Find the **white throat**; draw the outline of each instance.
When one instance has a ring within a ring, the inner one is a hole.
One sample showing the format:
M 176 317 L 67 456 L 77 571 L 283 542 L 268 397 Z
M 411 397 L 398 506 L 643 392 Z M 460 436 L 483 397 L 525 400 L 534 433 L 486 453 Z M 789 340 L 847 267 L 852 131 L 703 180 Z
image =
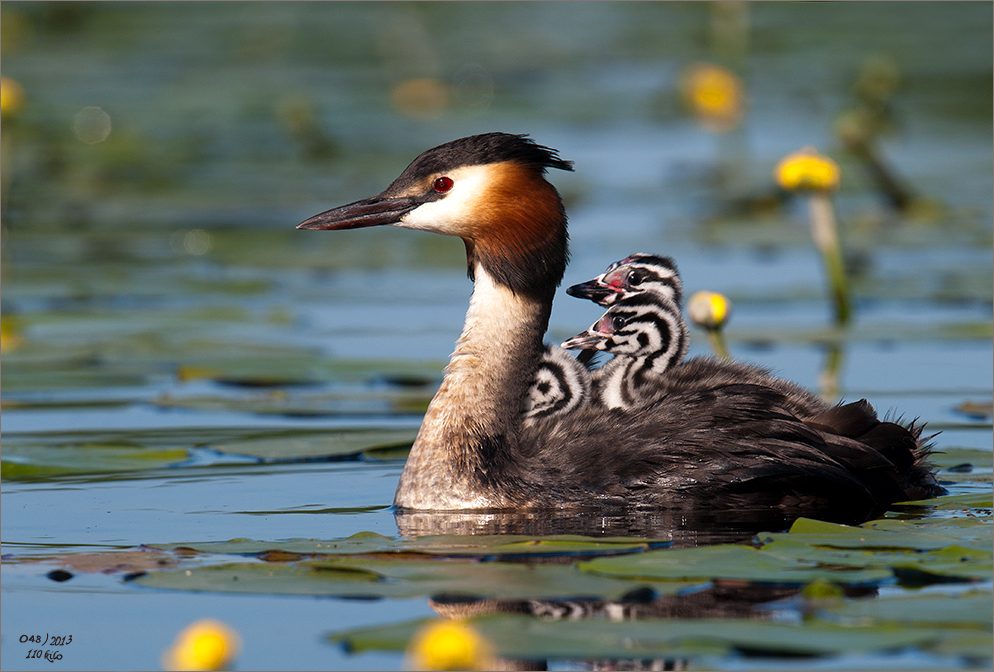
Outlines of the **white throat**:
M 499 445 L 503 449 L 514 450 L 522 422 L 521 409 L 542 350 L 542 340 L 549 307 L 534 299 L 518 294 L 494 281 L 480 264 L 474 267 L 475 284 L 463 330 L 445 372 L 441 386 L 430 404 L 400 480 L 394 505 L 407 508 L 428 509 L 505 508 L 515 505 L 501 494 L 484 486 L 486 466 L 481 459 L 481 446 Z

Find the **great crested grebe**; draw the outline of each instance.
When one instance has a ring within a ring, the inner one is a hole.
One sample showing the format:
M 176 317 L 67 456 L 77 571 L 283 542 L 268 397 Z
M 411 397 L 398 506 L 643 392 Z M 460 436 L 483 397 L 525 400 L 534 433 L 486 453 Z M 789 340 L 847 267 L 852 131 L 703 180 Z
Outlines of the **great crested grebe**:
M 556 345 L 548 345 L 543 353 L 539 364 L 534 374 L 532 383 L 525 398 L 524 415 L 526 424 L 533 424 L 541 419 L 564 416 L 574 411 L 581 405 L 590 401 L 592 393 L 592 381 L 591 374 L 585 366 L 567 351 Z
M 619 300 L 615 300 L 605 314 L 586 331 L 569 339 L 562 344 L 563 349 L 599 350 L 613 353 L 616 357 L 594 373 L 596 397 L 607 408 L 631 409 L 647 402 L 665 379 L 666 372 L 686 355 L 689 343 L 689 334 L 678 305 L 656 291 L 646 291 L 627 295 Z
M 643 379 L 642 396 L 652 393 L 663 394 L 674 390 L 709 389 L 723 385 L 741 383 L 755 383 L 771 387 L 784 394 L 787 410 L 802 419 L 822 413 L 829 409 L 830 405 L 808 390 L 790 381 L 774 376 L 767 370 L 754 365 L 709 357 L 696 357 L 681 363 L 682 355 L 667 364 L 665 377 L 653 376 L 655 390 L 650 389 L 649 379 Z M 675 263 L 671 258 L 642 253 L 636 253 L 610 265 L 604 273 L 589 281 L 569 287 L 566 293 L 579 298 L 586 298 L 606 307 L 626 297 L 650 291 L 681 305 L 683 285 Z M 620 372 L 616 370 L 615 386 L 627 383 Z M 584 354 L 597 352 L 591 349 L 582 351 L 579 359 L 582 363 L 590 358 Z M 601 347 L 611 353 L 611 342 L 605 340 Z M 595 381 L 611 371 L 608 365 L 605 372 L 594 376 Z M 657 374 L 664 371 L 657 366 Z
M 298 228 L 338 230 L 386 224 L 462 237 L 466 247 L 468 271 L 475 284 L 465 323 L 439 389 L 428 408 L 401 476 L 394 502 L 398 510 L 533 509 L 603 507 L 744 507 L 777 506 L 839 520 L 869 517 L 894 502 L 927 497 L 942 491 L 931 475 L 919 429 L 881 421 L 866 402 L 833 408 L 805 423 L 789 412 L 784 394 L 769 385 L 738 382 L 671 392 L 635 414 L 583 405 L 564 417 L 525 424 L 521 408 L 544 350 L 542 338 L 547 327 L 554 293 L 563 276 L 568 256 L 566 215 L 558 191 L 543 177 L 548 168 L 573 169 L 557 152 L 520 135 L 489 133 L 448 142 L 419 155 L 388 188 L 375 196 L 320 213 L 304 221 Z
M 636 324 L 641 326 L 638 345 L 632 338 L 612 333 L 613 338 L 594 339 L 595 343 L 582 350 L 583 359 L 574 358 L 558 346 L 547 346 L 526 399 L 526 423 L 532 423 L 536 418 L 562 416 L 574 411 L 579 405 L 596 399 L 608 408 L 631 408 L 643 397 L 636 390 L 647 384 L 673 364 L 681 361 L 686 353 L 689 335 L 680 311 L 682 300 L 682 284 L 675 263 L 671 258 L 641 253 L 637 253 L 610 265 L 606 271 L 593 280 L 570 287 L 566 293 L 582 298 L 588 298 L 604 306 L 613 305 L 620 297 L 646 292 L 659 295 L 664 301 L 654 305 L 657 317 L 667 321 L 666 325 L 646 324 L 647 315 Z M 615 355 L 615 359 L 590 374 L 586 366 L 595 350 Z M 615 323 L 621 318 L 616 315 L 611 321 Z M 633 359 L 637 349 L 639 361 Z M 603 319 L 594 325 L 602 325 Z
M 604 306 L 610 306 L 622 297 L 643 292 L 657 293 L 667 300 L 669 328 L 654 328 L 647 324 L 643 330 L 646 337 L 653 337 L 656 345 L 663 349 L 679 347 L 669 352 L 653 351 L 647 342 L 639 346 L 639 366 L 630 356 L 635 351 L 634 344 L 624 337 L 598 339 L 596 345 L 582 350 L 580 358 L 574 358 L 558 346 L 548 346 L 536 372 L 525 403 L 526 422 L 531 423 L 538 417 L 554 417 L 571 413 L 581 404 L 596 400 L 609 408 L 632 407 L 639 397 L 623 396 L 623 390 L 634 394 L 633 376 L 651 382 L 652 376 L 645 378 L 638 373 L 647 367 L 649 357 L 657 375 L 674 363 L 683 360 L 689 335 L 679 307 L 682 302 L 682 284 L 675 263 L 671 258 L 641 253 L 637 253 L 611 264 L 606 271 L 592 280 L 568 288 L 567 293 L 580 298 L 588 298 Z M 617 356 L 604 366 L 591 373 L 587 367 L 596 350 Z M 670 333 L 680 337 L 679 342 L 670 338 Z
M 635 253 L 608 266 L 604 273 L 589 281 L 568 287 L 566 291 L 571 296 L 588 299 L 602 306 L 608 306 L 630 294 L 648 291 L 658 293 L 681 308 L 683 301 L 683 285 L 673 258 L 643 253 Z

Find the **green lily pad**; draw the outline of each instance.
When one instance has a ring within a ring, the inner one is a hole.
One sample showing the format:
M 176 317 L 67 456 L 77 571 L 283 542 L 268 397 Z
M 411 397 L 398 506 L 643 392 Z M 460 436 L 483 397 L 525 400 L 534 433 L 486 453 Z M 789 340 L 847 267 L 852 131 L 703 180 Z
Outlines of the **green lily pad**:
M 622 658 L 679 657 L 705 655 L 726 655 L 738 649 L 754 654 L 783 655 L 823 655 L 890 650 L 912 646 L 930 646 L 940 641 L 943 633 L 928 629 L 885 625 L 850 627 L 816 621 L 795 625 L 740 619 L 652 619 L 618 622 L 595 619 L 573 620 L 543 620 L 521 616 L 501 615 L 472 619 L 468 622 L 493 644 L 499 657 L 535 659 L 556 658 L 588 660 Z M 330 634 L 328 639 L 354 653 L 372 650 L 403 651 L 416 631 L 430 620 L 421 620 L 386 626 L 357 629 Z
M 419 554 L 430 556 L 479 558 L 484 559 L 530 557 L 603 555 L 638 552 L 670 543 L 666 540 L 653 541 L 634 538 L 594 538 L 575 535 L 560 535 L 536 538 L 519 535 L 443 535 L 423 537 L 412 540 L 396 540 L 371 532 L 361 532 L 341 540 L 302 540 L 262 541 L 239 539 L 221 542 L 202 542 L 148 545 L 154 548 L 165 550 L 185 549 L 204 553 L 254 555 L 275 551 L 305 555 L 351 555 L 376 553 Z
M 321 416 L 346 415 L 351 417 L 367 415 L 381 415 L 385 413 L 423 415 L 432 396 L 429 392 L 414 392 L 393 387 L 373 389 L 366 387 L 329 391 L 322 387 L 294 389 L 290 381 L 281 383 L 266 379 L 223 379 L 204 373 L 200 377 L 208 377 L 232 387 L 243 388 L 232 393 L 230 389 L 207 395 L 161 395 L 153 401 L 157 406 L 205 411 L 235 411 L 267 415 Z M 272 386 L 279 389 L 264 389 Z
M 639 552 L 672 544 L 669 540 L 648 540 L 625 537 L 600 537 L 594 538 L 575 535 L 555 535 L 540 537 L 532 537 L 521 535 L 434 535 L 401 542 L 404 550 L 451 556 L 504 557 L 539 556 L 596 555 Z
M 760 534 L 764 553 L 785 560 L 816 564 L 824 568 L 847 567 L 864 569 L 877 568 L 891 570 L 903 584 L 919 585 L 947 581 L 973 581 L 988 580 L 994 570 L 992 549 L 994 528 L 988 519 L 968 516 L 924 520 L 880 519 L 856 527 L 799 518 L 787 533 Z
M 912 521 L 889 518 L 872 521 L 856 527 L 799 518 L 787 533 L 761 533 L 758 538 L 763 542 L 786 540 L 826 548 L 840 548 L 934 550 L 958 544 L 973 547 L 990 547 L 994 528 L 982 519 L 944 519 L 924 521 Z
M 40 313 L 32 315 L 25 346 L 19 349 L 9 362 L 15 371 L 21 367 L 56 371 L 98 369 L 102 371 L 159 374 L 166 368 L 192 367 L 201 370 L 211 369 L 220 378 L 261 377 L 289 381 L 310 380 L 310 370 L 322 359 L 309 352 L 293 348 L 250 344 L 231 337 L 232 333 L 243 332 L 252 317 L 247 311 L 214 306 L 190 310 L 168 311 L 130 311 L 126 313 L 93 311 L 86 313 Z
M 994 505 L 994 494 L 989 490 L 985 492 L 970 493 L 959 495 L 948 495 L 932 499 L 915 501 L 910 503 L 923 506 L 929 506 L 939 510 L 953 510 L 980 509 L 991 510 Z
M 253 437 L 211 445 L 211 448 L 227 454 L 247 455 L 269 461 L 323 457 L 357 455 L 367 450 L 404 448 L 409 446 L 417 436 L 417 429 L 350 429 L 348 430 L 332 430 L 306 435 L 286 435 Z
M 860 536 L 866 533 L 861 527 L 827 522 L 808 518 L 800 517 L 793 522 L 789 531 L 790 534 L 823 534 Z
M 989 591 L 973 591 L 958 595 L 926 594 L 839 602 L 828 606 L 819 612 L 822 617 L 829 615 L 840 618 L 844 623 L 863 624 L 869 621 L 903 624 L 953 626 L 990 629 L 994 626 L 994 598 Z
M 988 661 L 987 667 L 990 667 L 991 652 L 994 647 L 994 635 L 989 629 L 986 631 L 969 629 L 971 630 L 949 630 L 942 632 L 943 636 L 938 643 L 929 649 L 935 653 L 941 655 L 947 655 L 960 657 L 974 661 Z
M 940 469 L 946 469 L 953 466 L 967 463 L 978 469 L 990 469 L 994 464 L 994 452 L 954 447 L 942 447 L 942 449 L 932 454 L 929 459 L 933 465 Z
M 77 474 L 89 474 L 139 471 L 159 468 L 180 463 L 190 458 L 189 452 L 182 448 L 157 449 L 135 444 L 112 444 L 90 443 L 62 446 L 25 443 L 6 443 L 0 457 L 0 472 L 5 480 L 25 480 Z
M 161 544 L 146 544 L 150 547 L 163 550 L 184 550 L 210 554 L 257 555 L 272 551 L 278 551 L 303 555 L 320 554 L 356 554 L 381 552 L 392 547 L 396 543 L 393 539 L 371 532 L 361 532 L 344 539 L 327 541 L 310 539 L 301 539 L 274 541 L 260 541 L 249 539 L 234 539 L 227 541 Z
M 819 567 L 817 563 L 789 558 L 784 558 L 745 546 L 731 545 L 716 546 L 646 552 L 641 554 L 595 559 L 579 563 L 581 570 L 609 576 L 618 576 L 642 580 L 697 580 L 726 579 L 785 585 L 799 585 L 822 579 L 841 584 L 866 585 L 880 583 L 891 578 L 891 572 L 878 568 L 853 568 L 826 570 Z
M 392 559 L 346 556 L 292 563 L 242 563 L 177 570 L 151 572 L 137 580 L 140 584 L 151 587 L 190 591 L 315 595 L 360 598 L 408 598 L 441 595 L 524 600 L 528 599 L 573 597 L 596 598 L 617 598 L 639 586 L 627 581 L 584 574 L 567 565 L 481 562 L 474 559 L 420 560 L 409 557 Z
M 121 372 L 109 370 L 77 369 L 39 370 L 35 367 L 20 367 L 6 362 L 3 377 L 3 384 L 7 395 L 12 392 L 42 390 L 47 391 L 54 390 L 138 387 L 146 384 L 153 371 L 137 371 Z M 5 362 L 8 356 L 4 354 Z
M 825 568 L 840 567 L 907 569 L 964 579 L 987 580 L 994 572 L 991 551 L 964 548 L 956 545 L 927 551 L 904 549 L 879 550 L 823 548 L 787 538 L 782 538 L 766 545 L 761 549 L 764 553 L 784 559 L 817 564 Z
M 882 519 L 863 524 L 866 528 L 903 535 L 909 544 L 918 539 L 920 549 L 947 547 L 953 544 L 981 550 L 990 550 L 994 544 L 994 528 L 990 514 L 982 516 L 966 512 L 965 514 L 945 517 L 936 517 L 918 520 Z
M 410 452 L 411 446 L 403 445 L 372 448 L 362 451 L 363 458 L 369 461 L 383 462 L 386 461 L 402 461 L 406 460 Z
M 370 455 L 372 460 L 403 459 L 417 434 L 417 429 L 280 430 L 187 428 L 183 429 L 40 433 L 5 435 L 2 456 L 2 478 L 7 479 L 39 478 L 75 474 L 93 474 L 127 472 L 179 465 L 189 459 L 191 448 L 210 448 L 226 454 L 250 457 L 265 461 L 290 461 L 318 458 Z

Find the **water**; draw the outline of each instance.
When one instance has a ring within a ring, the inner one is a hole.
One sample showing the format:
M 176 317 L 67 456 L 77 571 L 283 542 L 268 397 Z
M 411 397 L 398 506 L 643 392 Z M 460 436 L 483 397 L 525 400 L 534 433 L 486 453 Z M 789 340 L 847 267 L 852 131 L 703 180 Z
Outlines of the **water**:
M 991 6 L 752 4 L 745 29 L 715 43 L 716 9 L 700 3 L 437 4 L 11 4 L 2 6 L 4 73 L 25 87 L 25 106 L 3 120 L 4 479 L 2 488 L 4 669 L 44 669 L 17 638 L 34 630 L 75 635 L 57 668 L 152 669 L 182 626 L 211 615 L 236 627 L 244 640 L 241 669 L 392 669 L 404 663 L 391 648 L 350 655 L 326 634 L 399 623 L 436 614 L 425 597 L 363 601 L 268 592 L 245 594 L 167 590 L 125 581 L 111 554 L 138 547 L 250 538 L 285 545 L 291 540 L 338 539 L 368 531 L 396 540 L 411 529 L 389 509 L 404 456 L 383 448 L 415 431 L 460 328 L 470 290 L 459 240 L 397 230 L 295 232 L 295 223 L 324 209 L 378 192 L 420 151 L 446 140 L 490 129 L 529 133 L 576 163 L 576 172 L 550 175 L 568 205 L 573 256 L 563 286 L 589 279 L 614 260 L 641 249 L 675 256 L 689 293 L 706 288 L 729 295 L 735 311 L 727 333 L 733 354 L 820 390 L 833 343 L 839 346 L 838 394 L 939 428 L 940 467 L 972 462 L 973 471 L 942 474 L 954 495 L 990 494 L 991 418 L 962 407 L 992 399 Z M 780 157 L 811 144 L 840 161 L 844 182 L 835 200 L 856 296 L 856 323 L 842 336 L 833 328 L 821 263 L 812 247 L 803 203 L 777 200 L 770 175 Z M 890 210 L 857 160 L 843 150 L 832 129 L 837 114 L 857 104 L 852 88 L 861 68 L 874 56 L 888 57 L 901 73 L 879 152 L 919 198 L 907 213 Z M 709 133 L 688 116 L 677 89 L 685 65 L 714 58 L 738 69 L 750 101 L 742 127 L 728 135 Z M 983 667 L 974 643 L 790 659 L 791 668 Z M 655 525 L 689 546 L 751 537 L 728 519 Z M 556 342 L 590 325 L 600 311 L 559 293 L 548 334 Z M 770 657 L 714 652 L 692 656 L 693 664 L 732 670 L 783 664 Z M 112 121 L 106 139 L 87 145 L 76 120 L 85 107 L 101 107 Z M 900 581 L 850 603 L 918 594 Z M 795 617 L 802 611 L 780 593 L 729 602 L 774 601 Z M 585 664 L 534 649 L 555 670 Z M 947 513 L 896 513 L 933 525 Z M 611 533 L 611 521 L 590 519 L 588 534 Z M 691 355 L 708 353 L 706 338 L 694 331 Z M 58 584 L 45 573 L 69 567 L 74 578 Z M 200 559 L 202 566 L 245 559 L 221 554 Z M 991 515 L 982 508 L 964 509 L 988 527 Z M 990 581 L 966 585 L 989 594 Z

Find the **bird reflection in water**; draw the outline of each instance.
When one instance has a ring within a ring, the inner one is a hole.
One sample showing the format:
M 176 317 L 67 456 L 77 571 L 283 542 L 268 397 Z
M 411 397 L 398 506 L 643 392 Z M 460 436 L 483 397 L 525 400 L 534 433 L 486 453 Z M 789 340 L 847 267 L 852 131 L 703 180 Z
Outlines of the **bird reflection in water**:
M 798 514 L 789 511 L 762 509 L 728 511 L 682 510 L 631 512 L 591 509 L 586 511 L 456 512 L 397 511 L 395 518 L 400 534 L 407 537 L 449 534 L 546 536 L 551 535 L 580 535 L 588 537 L 642 537 L 649 547 L 687 548 L 727 543 L 751 543 L 759 532 L 787 530 Z M 804 586 L 761 584 L 737 580 L 714 579 L 673 594 L 660 595 L 649 581 L 618 598 L 514 599 L 477 598 L 460 595 L 434 595 L 427 603 L 443 619 L 460 620 L 490 615 L 519 615 L 548 621 L 598 619 L 616 622 L 658 619 L 661 632 L 665 631 L 667 619 L 722 619 L 773 620 L 777 612 L 767 605 L 800 599 Z M 589 660 L 581 665 L 592 670 L 689 670 L 691 659 L 627 659 Z M 542 557 L 531 554 L 517 557 L 501 556 L 499 561 L 532 564 L 569 564 L 578 560 L 578 555 L 560 554 Z M 540 659 L 491 659 L 491 669 L 516 670 L 545 670 L 549 661 Z M 876 596 L 875 586 L 842 586 L 840 594 L 850 598 Z

